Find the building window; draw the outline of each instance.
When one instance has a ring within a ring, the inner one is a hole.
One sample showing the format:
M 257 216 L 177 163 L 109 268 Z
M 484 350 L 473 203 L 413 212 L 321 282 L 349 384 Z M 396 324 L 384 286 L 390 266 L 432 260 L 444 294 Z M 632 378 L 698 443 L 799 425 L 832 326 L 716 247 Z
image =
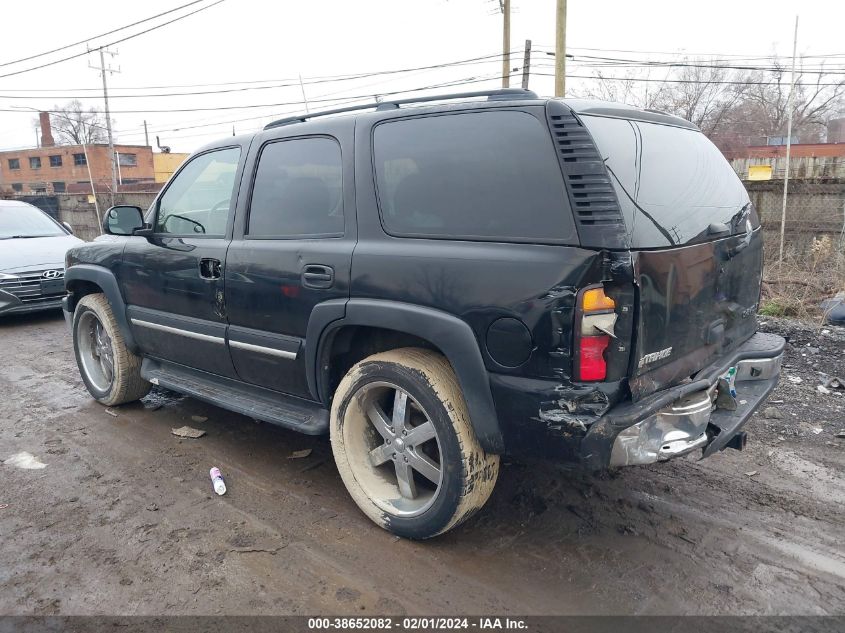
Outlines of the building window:
M 55 193 L 65 193 L 66 191 L 66 183 L 64 182 L 53 182 L 53 189 Z
M 73 154 L 74 164 L 76 166 L 83 166 L 87 165 L 86 157 L 84 153 L 77 153 Z
M 13 159 L 8 159 L 8 163 L 10 171 L 11 170 L 19 170 L 20 168 L 20 160 L 17 158 L 11 158 Z
M 49 155 L 49 161 L 50 167 L 62 167 L 62 155 Z
M 118 164 L 123 167 L 132 166 L 132 167 L 137 166 L 137 155 L 133 153 L 118 153 Z
M 21 192 L 23 191 L 23 187 L 22 183 L 12 183 L 11 187 L 13 191 L 17 192 Z
M 40 169 L 41 167 L 41 158 L 39 157 L 30 157 L 29 159 L 29 163 L 30 169 Z
M 38 194 L 42 194 L 46 193 L 46 183 L 42 182 L 32 183 L 31 182 L 30 187 L 33 192 Z

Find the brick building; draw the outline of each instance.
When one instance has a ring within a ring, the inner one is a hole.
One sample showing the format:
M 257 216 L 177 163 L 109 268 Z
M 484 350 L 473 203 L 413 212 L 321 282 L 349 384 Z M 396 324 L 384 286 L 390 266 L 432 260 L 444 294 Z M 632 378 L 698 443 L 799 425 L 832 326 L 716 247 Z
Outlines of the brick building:
M 0 191 L 12 191 L 18 193 L 62 193 L 79 189 L 79 185 L 84 185 L 90 190 L 92 178 L 97 191 L 110 189 L 112 180 L 109 148 L 107 144 L 77 145 L 55 145 L 47 114 L 43 113 L 41 117 L 41 148 L 0 152 Z M 152 148 L 148 146 L 116 144 L 115 149 L 118 160 L 118 182 L 127 185 L 137 183 L 156 181 Z

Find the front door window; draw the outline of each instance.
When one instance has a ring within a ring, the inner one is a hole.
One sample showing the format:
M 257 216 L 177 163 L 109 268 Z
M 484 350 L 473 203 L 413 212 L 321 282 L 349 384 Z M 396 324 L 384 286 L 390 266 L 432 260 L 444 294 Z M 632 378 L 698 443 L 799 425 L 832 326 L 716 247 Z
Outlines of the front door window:
M 154 226 L 155 233 L 185 236 L 221 237 L 225 235 L 227 223 L 233 199 L 234 184 L 240 155 L 240 148 L 228 148 L 202 154 L 191 160 L 178 174 L 160 198 Z

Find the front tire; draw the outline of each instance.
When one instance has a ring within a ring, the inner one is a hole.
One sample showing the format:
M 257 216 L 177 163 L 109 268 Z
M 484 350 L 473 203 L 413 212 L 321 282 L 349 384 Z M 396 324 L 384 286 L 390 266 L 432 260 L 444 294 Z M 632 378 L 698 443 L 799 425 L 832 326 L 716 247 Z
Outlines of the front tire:
M 443 355 L 424 349 L 404 348 L 373 355 L 354 365 L 338 386 L 332 405 L 330 430 L 333 453 L 344 484 L 359 508 L 378 525 L 400 536 L 416 539 L 425 539 L 441 534 L 463 522 L 484 505 L 492 492 L 498 475 L 499 456 L 487 454 L 480 446 L 471 425 L 465 402 L 456 377 Z
M 80 300 L 75 310 L 73 320 L 73 339 L 75 355 L 82 379 L 91 395 L 103 405 L 113 406 L 135 401 L 147 394 L 152 386 L 140 376 L 141 359 L 127 348 L 109 303 L 104 294 L 88 294 Z

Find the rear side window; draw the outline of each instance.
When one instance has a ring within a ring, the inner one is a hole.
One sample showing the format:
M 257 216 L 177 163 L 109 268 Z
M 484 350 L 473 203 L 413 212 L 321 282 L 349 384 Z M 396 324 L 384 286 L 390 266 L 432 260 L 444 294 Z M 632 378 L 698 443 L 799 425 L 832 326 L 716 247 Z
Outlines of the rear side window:
M 578 242 L 560 170 L 549 133 L 544 123 L 527 113 L 514 111 L 490 111 L 423 117 L 381 123 L 374 130 L 374 160 L 382 220 L 387 233 L 403 236 L 502 241 Z
M 344 226 L 342 202 L 341 149 L 336 140 L 320 137 L 280 141 L 269 144 L 262 150 L 258 164 L 249 213 L 248 233 L 250 237 L 281 238 L 308 236 L 335 236 L 343 234 Z
M 744 220 L 737 226 L 747 209 L 749 198 L 740 180 L 719 151 L 701 132 L 667 125 L 594 116 L 583 116 L 582 120 L 592 135 L 609 170 L 625 219 L 633 248 L 657 248 L 703 241 L 726 236 L 709 231 L 711 224 L 725 224 L 733 233 L 737 229 L 744 231 Z

